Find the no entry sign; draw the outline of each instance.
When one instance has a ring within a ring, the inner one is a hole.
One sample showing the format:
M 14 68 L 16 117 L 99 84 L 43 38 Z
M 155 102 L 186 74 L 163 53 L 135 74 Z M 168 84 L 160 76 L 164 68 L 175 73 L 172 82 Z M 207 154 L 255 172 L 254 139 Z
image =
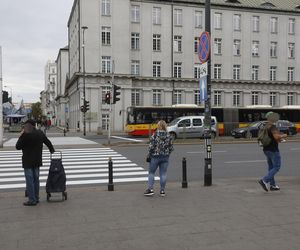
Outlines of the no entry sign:
M 200 37 L 199 39 L 198 48 L 198 53 L 199 59 L 201 63 L 205 63 L 208 60 L 210 52 L 210 36 L 208 32 L 203 32 Z

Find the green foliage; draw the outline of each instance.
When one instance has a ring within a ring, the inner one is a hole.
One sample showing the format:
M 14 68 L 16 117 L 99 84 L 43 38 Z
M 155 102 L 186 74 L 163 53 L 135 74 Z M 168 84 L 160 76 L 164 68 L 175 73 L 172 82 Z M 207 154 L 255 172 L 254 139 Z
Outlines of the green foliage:
M 41 102 L 35 102 L 37 103 L 33 103 L 31 106 L 32 110 L 32 114 L 31 114 L 33 118 L 33 119 L 37 120 L 41 118 L 42 117 L 42 113 Z

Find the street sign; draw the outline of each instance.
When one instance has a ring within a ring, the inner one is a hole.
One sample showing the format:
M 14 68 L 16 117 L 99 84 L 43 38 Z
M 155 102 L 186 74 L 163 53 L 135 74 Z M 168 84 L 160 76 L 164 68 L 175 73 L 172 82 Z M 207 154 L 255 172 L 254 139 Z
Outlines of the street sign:
M 207 76 L 208 72 L 208 66 L 207 62 L 200 64 L 200 78 Z
M 198 49 L 198 53 L 199 59 L 201 63 L 205 63 L 208 60 L 210 52 L 210 37 L 209 33 L 205 31 L 205 32 L 202 33 L 199 39 Z
M 207 76 L 200 78 L 200 101 L 203 102 L 207 100 Z

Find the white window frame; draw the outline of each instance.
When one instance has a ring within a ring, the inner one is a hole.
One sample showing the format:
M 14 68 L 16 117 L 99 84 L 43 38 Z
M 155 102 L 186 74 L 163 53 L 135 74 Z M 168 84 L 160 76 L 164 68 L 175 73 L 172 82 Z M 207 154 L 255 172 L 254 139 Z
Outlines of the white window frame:
M 108 130 L 109 128 L 109 114 L 103 114 L 103 112 L 101 117 L 102 125 L 102 130 Z
M 153 70 L 153 77 L 161 77 L 161 61 L 153 61 L 153 68 L 152 66 Z
M 174 90 L 173 93 L 173 101 L 174 103 L 172 104 L 182 104 L 182 90 Z
M 217 55 L 221 55 L 222 53 L 222 38 L 215 38 L 214 41 L 214 54 Z
M 270 104 L 269 102 L 270 106 L 276 106 L 276 101 L 277 97 L 276 99 L 277 93 L 275 92 L 270 92 Z
M 101 72 L 104 73 L 111 73 L 111 57 L 109 56 L 102 56 L 102 67 Z
M 287 92 L 287 105 L 290 105 L 288 106 L 293 105 L 294 105 L 294 92 Z
M 258 57 L 259 55 L 259 41 L 252 41 L 252 56 L 254 57 Z
M 111 5 L 110 0 L 102 0 L 101 7 L 101 14 L 104 16 L 109 16 L 111 13 Z
M 236 64 L 234 65 L 233 66 L 233 79 L 235 80 L 239 80 L 241 75 L 241 65 Z
M 138 33 L 133 32 L 132 34 L 131 32 L 131 49 L 134 50 L 139 50 L 140 48 L 140 34 Z
M 194 40 L 194 53 L 198 53 L 198 49 L 199 37 L 195 37 Z
M 289 18 L 288 25 L 288 34 L 293 35 L 295 34 L 295 23 L 296 25 L 295 21 L 296 22 L 295 18 Z
M 200 90 L 194 90 L 194 104 L 199 105 L 201 105 L 200 96 Z
M 182 62 L 174 62 L 174 78 L 181 78 L 182 76 Z
M 286 80 L 290 81 L 294 81 L 294 77 L 295 73 L 294 75 L 295 71 L 294 72 L 295 68 L 293 67 L 288 67 L 288 79 Z
M 111 45 L 111 28 L 106 26 L 102 26 L 101 38 L 102 44 L 103 45 Z
M 162 104 L 161 99 L 162 95 L 162 91 L 158 89 L 153 89 L 153 99 L 152 97 L 153 106 L 157 106 Z
M 233 27 L 234 31 L 240 31 L 241 29 L 241 14 L 234 14 L 233 17 Z
M 214 79 L 221 79 L 222 65 L 223 64 L 214 64 Z
M 214 13 L 214 29 L 222 29 L 222 13 Z
M 270 44 L 270 57 L 277 57 L 277 42 L 273 42 L 273 40 Z
M 222 96 L 222 92 L 218 90 L 215 90 L 214 93 L 214 106 L 219 107 L 221 106 Z
M 295 43 L 288 43 L 288 58 L 295 58 Z
M 270 17 L 270 32 L 273 33 L 278 33 L 278 18 L 276 17 Z
M 202 28 L 203 22 L 203 12 L 198 10 L 195 10 L 195 15 L 194 13 L 195 17 L 195 28 Z
M 132 60 L 131 63 L 131 74 L 134 75 L 140 75 L 140 61 L 138 60 Z
M 174 9 L 174 25 L 177 26 L 182 26 L 182 9 Z
M 236 56 L 240 56 L 241 54 L 241 40 L 237 39 L 234 39 L 233 48 L 233 54 Z
M 260 30 L 260 17 L 258 16 L 254 16 L 252 17 L 253 23 L 252 21 L 253 25 L 253 32 L 259 32 Z
M 276 81 L 276 76 L 277 66 L 270 66 L 269 70 L 270 72 L 270 81 Z
M 257 81 L 259 76 L 259 65 L 252 65 L 252 79 L 253 81 Z
M 161 51 L 161 34 L 153 34 L 153 51 Z
M 182 52 L 182 36 L 176 35 L 174 35 L 174 52 Z
M 161 8 L 159 7 L 153 7 L 152 14 L 152 23 L 156 25 L 160 25 L 161 23 Z
M 233 106 L 236 107 L 240 106 L 241 104 L 241 91 L 233 91 Z
M 140 99 L 141 95 L 141 90 L 139 89 L 132 89 L 131 92 L 131 106 L 139 106 L 142 104 L 140 103 L 141 97 Z
M 259 92 L 257 91 L 252 91 L 251 94 L 251 105 L 259 105 Z
M 199 63 L 195 64 L 194 65 L 194 77 L 195 79 L 199 79 L 200 77 L 200 67 L 201 67 Z
M 131 22 L 138 23 L 140 22 L 140 6 L 138 5 L 131 5 Z

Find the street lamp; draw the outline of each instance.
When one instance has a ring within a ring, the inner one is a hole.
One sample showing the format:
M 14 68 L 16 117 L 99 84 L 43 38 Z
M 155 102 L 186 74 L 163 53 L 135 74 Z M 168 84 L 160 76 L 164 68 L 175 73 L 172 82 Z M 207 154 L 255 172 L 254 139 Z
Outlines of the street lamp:
M 82 46 L 83 52 L 83 94 L 84 106 L 86 103 L 86 99 L 85 82 L 85 40 L 84 33 L 85 35 L 85 30 L 89 29 L 88 28 L 87 26 L 83 26 L 81 27 L 83 34 Z M 86 133 L 86 111 L 84 111 L 83 114 L 83 134 L 85 137 Z
M 10 94 L 11 96 L 11 103 L 13 103 L 12 98 L 12 88 L 8 86 L 4 86 L 5 88 L 9 88 L 11 92 Z

